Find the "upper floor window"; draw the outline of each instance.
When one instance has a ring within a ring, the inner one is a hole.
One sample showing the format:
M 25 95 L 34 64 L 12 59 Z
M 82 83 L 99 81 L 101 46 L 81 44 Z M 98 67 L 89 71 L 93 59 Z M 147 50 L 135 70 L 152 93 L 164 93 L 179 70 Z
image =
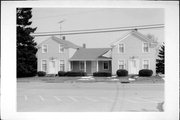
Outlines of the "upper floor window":
M 144 60 L 143 63 L 143 69 L 149 69 L 149 60 Z
M 124 53 L 124 44 L 119 44 L 119 53 Z
M 119 60 L 119 69 L 125 69 L 125 61 L 123 60 Z
M 64 52 L 64 48 L 63 44 L 59 44 L 59 53 L 63 53 Z
M 43 44 L 42 47 L 42 53 L 47 53 L 48 51 L 48 45 L 47 44 Z
M 144 43 L 143 46 L 143 52 L 146 52 L 144 53 L 149 52 L 149 47 L 148 43 Z
M 42 71 L 47 72 L 47 60 L 42 60 L 42 64 L 41 62 L 42 68 L 41 67 Z
M 104 61 L 103 65 L 104 64 L 103 66 L 104 70 L 108 70 L 109 68 L 109 62 L 108 61 Z
M 60 60 L 60 71 L 65 71 L 65 61 L 64 60 Z

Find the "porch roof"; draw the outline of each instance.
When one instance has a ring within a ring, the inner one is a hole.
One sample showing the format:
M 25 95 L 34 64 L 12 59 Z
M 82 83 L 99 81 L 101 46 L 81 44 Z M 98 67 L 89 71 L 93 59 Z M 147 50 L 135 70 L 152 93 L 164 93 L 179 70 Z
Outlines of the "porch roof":
M 79 49 L 75 52 L 75 53 L 70 59 L 70 61 L 78 61 L 91 60 L 89 61 L 96 60 L 112 60 L 110 59 L 112 58 L 108 57 L 101 56 L 108 52 L 111 48 L 81 48 Z

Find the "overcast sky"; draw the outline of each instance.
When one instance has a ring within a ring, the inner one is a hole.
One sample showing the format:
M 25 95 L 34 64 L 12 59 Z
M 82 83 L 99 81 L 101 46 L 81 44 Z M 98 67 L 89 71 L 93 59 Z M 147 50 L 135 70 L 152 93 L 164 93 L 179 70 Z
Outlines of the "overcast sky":
M 66 20 L 61 24 L 62 28 L 62 31 L 72 30 L 87 29 L 107 28 L 116 27 L 136 26 L 139 25 L 160 24 L 164 24 L 164 9 L 152 8 L 33 8 L 32 13 L 33 16 L 31 20 L 33 21 L 32 26 L 37 28 L 36 32 L 47 32 L 58 31 L 60 30 L 60 26 L 58 22 L 62 20 Z M 70 35 L 66 36 L 66 39 L 78 45 L 83 45 L 81 44 L 85 43 L 87 47 L 110 47 L 110 43 L 116 40 L 129 31 L 124 32 L 104 33 L 93 34 L 75 35 Z M 148 34 L 152 34 L 157 38 L 159 42 L 163 42 L 164 40 L 164 31 L 164 28 L 154 29 L 142 30 L 138 31 L 146 35 Z M 39 43 L 48 38 L 49 37 L 36 37 L 35 40 Z

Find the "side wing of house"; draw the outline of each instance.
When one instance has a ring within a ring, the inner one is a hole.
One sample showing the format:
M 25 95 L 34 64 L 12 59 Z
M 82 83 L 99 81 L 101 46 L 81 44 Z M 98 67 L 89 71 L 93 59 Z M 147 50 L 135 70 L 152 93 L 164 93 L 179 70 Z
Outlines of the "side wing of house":
M 154 43 L 145 38 L 146 37 L 139 36 L 139 34 L 133 31 L 133 32 L 130 33 L 123 38 L 116 42 L 112 47 L 112 73 L 115 74 L 118 69 L 124 69 L 128 70 L 129 74 L 138 74 L 139 70 L 144 69 L 149 69 L 153 70 L 153 74 L 155 74 L 156 68 L 156 43 Z
M 110 48 L 83 48 L 78 50 L 77 50 L 74 55 L 70 58 L 72 69 L 70 70 L 75 71 L 83 71 L 87 73 L 89 75 L 91 75 L 95 72 L 111 72 L 111 55 Z
M 62 42 L 57 42 L 57 40 L 54 40 L 53 37 L 50 37 L 50 38 L 41 43 L 38 47 L 37 57 L 38 61 L 38 71 L 44 71 L 48 74 L 57 74 L 59 70 L 60 71 L 68 71 L 70 70 L 69 59 L 75 51 L 76 50 L 75 48 L 71 48 L 66 44 Z

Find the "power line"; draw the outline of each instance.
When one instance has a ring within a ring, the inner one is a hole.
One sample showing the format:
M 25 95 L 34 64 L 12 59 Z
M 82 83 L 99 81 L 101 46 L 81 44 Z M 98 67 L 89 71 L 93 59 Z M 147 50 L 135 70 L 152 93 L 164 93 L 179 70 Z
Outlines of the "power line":
M 115 29 L 119 29 L 132 28 L 143 27 L 147 27 L 160 26 L 164 26 L 164 24 L 152 24 L 148 25 L 144 25 L 134 26 L 122 27 L 118 27 L 104 28 L 93 29 L 79 30 L 75 30 L 65 31 L 61 31 L 61 32 L 77 32 L 90 31 L 103 30 L 108 30 Z M 60 32 L 60 31 L 51 31 L 53 32 L 37 32 L 37 34 L 46 33 L 53 33 Z
M 41 32 L 32 34 L 32 36 L 45 36 L 60 35 L 70 35 L 83 34 L 87 34 L 100 33 L 115 32 L 123 31 L 127 31 L 136 29 L 139 30 L 144 29 L 148 29 L 163 28 L 164 26 L 164 24 L 154 24 L 150 25 L 146 25 L 136 26 L 123 27 L 107 28 L 95 29 L 79 30 L 63 31 L 59 32 L 61 31 L 49 32 Z

